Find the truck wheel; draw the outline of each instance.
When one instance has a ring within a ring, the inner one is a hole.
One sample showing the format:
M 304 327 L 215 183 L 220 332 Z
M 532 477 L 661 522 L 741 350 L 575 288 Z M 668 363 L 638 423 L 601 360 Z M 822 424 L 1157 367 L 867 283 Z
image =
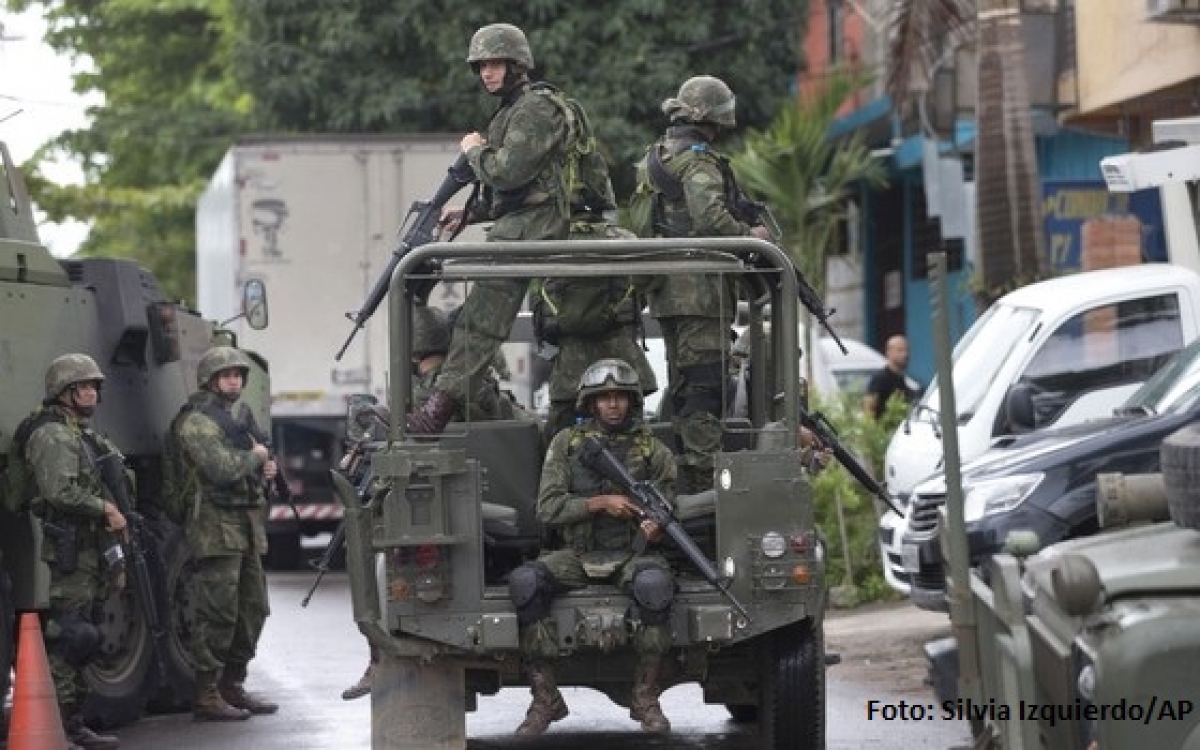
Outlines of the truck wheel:
M 133 722 L 141 717 L 145 706 L 149 680 L 153 677 L 153 643 L 130 583 L 123 591 L 112 593 L 102 604 L 98 623 L 101 634 L 100 654 L 83 670 L 89 687 L 89 695 L 81 709 L 86 719 L 105 727 L 113 727 Z
M 1191 424 L 1173 433 L 1163 440 L 1160 450 L 1161 466 L 1170 517 L 1180 527 L 1200 530 L 1200 424 Z
M 265 564 L 267 568 L 278 571 L 298 569 L 302 563 L 303 552 L 300 533 L 297 531 L 288 533 L 268 534 L 268 551 L 265 558 Z
M 153 555 L 157 569 L 163 571 L 163 575 L 155 580 L 159 588 L 159 614 L 167 626 L 167 657 L 165 661 L 165 684 L 160 684 L 155 667 L 154 681 L 155 689 L 150 692 L 149 710 L 160 714 L 189 710 L 194 692 L 194 669 L 188 646 L 194 614 L 194 606 L 191 590 L 191 578 L 194 571 L 194 559 L 182 528 L 164 517 L 160 516 L 149 524 L 154 542 Z
M 749 724 L 757 721 L 759 714 L 758 706 L 753 704 L 724 704 L 730 714 L 732 722 L 736 724 Z
M 777 631 L 770 637 L 769 647 L 762 649 L 763 660 L 761 666 L 760 732 L 763 740 L 762 747 L 771 750 L 821 750 L 824 746 L 825 710 L 825 675 L 822 632 L 814 627 L 811 620 L 805 620 Z

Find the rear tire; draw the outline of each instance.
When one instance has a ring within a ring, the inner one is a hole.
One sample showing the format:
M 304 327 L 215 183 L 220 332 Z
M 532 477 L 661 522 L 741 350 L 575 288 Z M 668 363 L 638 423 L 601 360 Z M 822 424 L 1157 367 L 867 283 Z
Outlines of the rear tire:
M 103 603 L 97 624 L 101 633 L 100 653 L 83 669 L 90 691 L 80 711 L 89 722 L 103 727 L 114 727 L 133 722 L 142 717 L 151 683 L 155 677 L 153 642 L 132 588 L 129 583 L 124 590 L 111 594 Z
M 157 713 L 168 713 L 190 710 L 194 689 L 194 666 L 190 658 L 189 642 L 194 620 L 194 602 L 192 596 L 192 578 L 195 568 L 195 561 L 182 529 L 162 515 L 147 523 L 153 542 L 152 547 L 154 564 L 163 574 L 157 578 L 159 612 L 167 627 L 165 670 L 165 684 L 157 680 L 157 666 L 152 676 L 153 689 L 149 693 L 148 710 Z
M 762 747 L 768 750 L 823 750 L 825 739 L 825 670 L 822 631 L 808 619 L 772 633 L 769 646 L 762 650 L 763 658 L 761 666 L 760 731 L 763 740 Z

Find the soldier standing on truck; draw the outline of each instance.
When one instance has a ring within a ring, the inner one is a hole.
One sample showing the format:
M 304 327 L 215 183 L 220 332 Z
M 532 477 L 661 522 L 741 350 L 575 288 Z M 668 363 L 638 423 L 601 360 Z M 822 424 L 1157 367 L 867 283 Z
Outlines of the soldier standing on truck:
M 127 522 L 115 504 L 105 498 L 96 459 L 118 448 L 90 428 L 89 422 L 99 401 L 105 377 L 91 356 L 76 353 L 59 356 L 50 365 L 45 376 L 45 400 L 16 430 L 10 455 L 13 464 L 8 471 L 33 480 L 28 485 L 32 512 L 41 519 L 46 538 L 41 557 L 50 567 L 50 608 L 44 628 L 48 659 L 65 732 L 71 748 L 103 749 L 119 747 L 116 736 L 97 734 L 85 725 L 80 709 L 90 691 L 83 670 L 99 652 L 102 639 L 97 620 L 99 605 L 109 594 L 110 583 L 106 574 L 103 551 L 112 546 L 114 533 L 123 534 Z
M 273 714 L 279 706 L 247 692 L 243 685 L 269 610 L 266 583 L 260 556 L 266 553 L 264 480 L 271 481 L 278 470 L 266 447 L 254 439 L 245 419 L 236 419 L 232 409 L 240 397 L 251 367 L 239 349 L 217 345 L 204 354 L 197 367 L 198 391 L 191 396 L 172 423 L 168 453 L 187 496 L 193 499 L 183 525 L 196 562 L 192 593 L 196 606 L 190 650 L 196 670 L 196 692 L 193 704 L 193 719 L 200 721 L 245 720 L 253 714 Z
M 553 97 L 558 96 L 550 86 L 532 83 L 528 75 L 535 65 L 531 49 L 523 30 L 508 24 L 491 24 L 477 30 L 470 41 L 467 60 L 489 94 L 501 100 L 488 126 L 486 137 L 476 131 L 462 137 L 461 147 L 484 190 L 480 210 L 468 216 L 460 209 L 447 212 L 444 218 L 450 232 L 461 222 L 494 220 L 488 241 L 563 240 L 568 236 L 569 210 L 564 171 L 570 136 L 567 113 Z M 472 286 L 455 326 L 447 359 L 429 398 L 406 417 L 406 429 L 413 434 L 437 434 L 443 430 L 460 404 L 465 402 L 473 385 L 481 380 L 517 316 L 529 283 L 526 279 L 481 279 Z
M 569 713 L 558 687 L 552 665 L 560 650 L 551 605 L 556 595 L 594 583 L 614 583 L 633 600 L 637 620 L 633 637 L 638 656 L 629 714 L 646 732 L 669 732 L 670 726 L 659 705 L 663 661 L 671 646 L 670 610 L 677 586 L 667 561 L 658 554 L 635 551 L 635 538 L 655 543 L 663 532 L 654 522 L 642 519 L 634 502 L 580 463 L 578 452 L 586 437 L 601 440 L 624 463 L 635 479 L 652 481 L 668 499 L 673 498 L 676 467 L 672 451 L 639 422 L 642 398 L 637 371 L 622 360 L 605 359 L 588 366 L 579 381 L 577 407 L 592 416 L 584 424 L 560 431 L 551 442 L 544 463 L 537 505 L 537 518 L 547 526 L 558 547 L 544 551 L 537 560 L 523 564 L 510 574 L 509 591 L 517 614 L 524 671 L 531 686 L 532 702 L 516 734 L 524 736 L 538 735 Z
M 671 122 L 664 136 L 648 148 L 646 156 L 638 166 L 638 190 L 653 195 L 653 236 L 670 237 L 752 236 L 769 239 L 767 228 L 749 222 L 737 209 L 740 195 L 727 159 L 710 147 L 722 130 L 735 127 L 735 95 L 722 80 L 709 76 L 697 76 L 684 81 L 676 97 L 665 100 L 661 107 Z M 692 494 L 712 487 L 713 455 L 720 450 L 722 417 L 726 400 L 726 370 L 730 358 L 731 328 L 736 311 L 737 290 L 729 280 L 709 275 L 675 275 L 661 278 L 650 294 L 651 311 L 662 327 L 669 367 L 669 399 L 676 438 L 681 446 L 679 492 Z

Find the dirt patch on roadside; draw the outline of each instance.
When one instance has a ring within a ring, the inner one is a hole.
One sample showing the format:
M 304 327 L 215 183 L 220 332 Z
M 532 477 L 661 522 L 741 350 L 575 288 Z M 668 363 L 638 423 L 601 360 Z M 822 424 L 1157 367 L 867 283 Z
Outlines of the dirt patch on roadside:
M 909 694 L 928 689 L 927 681 L 928 671 L 923 646 L 926 642 L 949 636 L 951 632 L 948 615 L 918 609 L 907 602 L 874 603 L 850 610 L 830 610 L 825 619 L 825 646 L 827 651 L 839 652 L 842 662 L 830 668 L 832 676 L 873 685 L 877 690 Z

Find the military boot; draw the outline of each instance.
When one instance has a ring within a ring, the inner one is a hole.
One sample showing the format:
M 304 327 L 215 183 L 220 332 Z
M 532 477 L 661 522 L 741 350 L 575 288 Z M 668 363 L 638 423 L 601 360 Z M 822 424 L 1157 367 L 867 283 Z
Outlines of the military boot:
M 454 414 L 458 406 L 458 402 L 448 391 L 438 389 L 433 391 L 425 402 L 419 407 L 406 415 L 406 430 L 412 434 L 425 434 L 430 435 L 442 433 Z
M 533 700 L 522 723 L 518 727 L 515 732 L 517 736 L 536 736 L 545 732 L 550 723 L 563 719 L 569 714 L 568 709 L 557 687 L 554 675 L 549 665 L 544 663 L 526 664 L 525 671 L 530 683 Z
M 235 721 L 249 719 L 251 715 L 249 711 L 229 705 L 222 696 L 217 685 L 217 672 L 197 672 L 196 677 L 196 693 L 193 703 L 193 720 L 198 721 Z
M 82 748 L 86 750 L 114 750 L 119 747 L 119 741 L 116 736 L 99 734 L 95 732 L 85 724 L 82 715 L 74 713 L 64 722 L 64 728 L 67 739 L 70 746 Z
M 368 694 L 371 692 L 374 672 L 374 663 L 370 663 L 361 677 L 356 683 L 342 692 L 341 696 L 343 700 L 351 700 L 359 698 Z
M 670 723 L 663 713 L 658 699 L 662 689 L 659 683 L 662 661 L 660 656 L 640 656 L 636 669 L 630 708 L 630 718 L 640 722 L 643 731 L 655 733 L 666 733 L 670 731 Z
M 245 665 L 227 665 L 224 669 L 218 684 L 218 691 L 226 703 L 235 708 L 248 711 L 254 715 L 260 715 L 273 714 L 278 711 L 279 705 L 247 692 L 244 688 L 247 670 Z

